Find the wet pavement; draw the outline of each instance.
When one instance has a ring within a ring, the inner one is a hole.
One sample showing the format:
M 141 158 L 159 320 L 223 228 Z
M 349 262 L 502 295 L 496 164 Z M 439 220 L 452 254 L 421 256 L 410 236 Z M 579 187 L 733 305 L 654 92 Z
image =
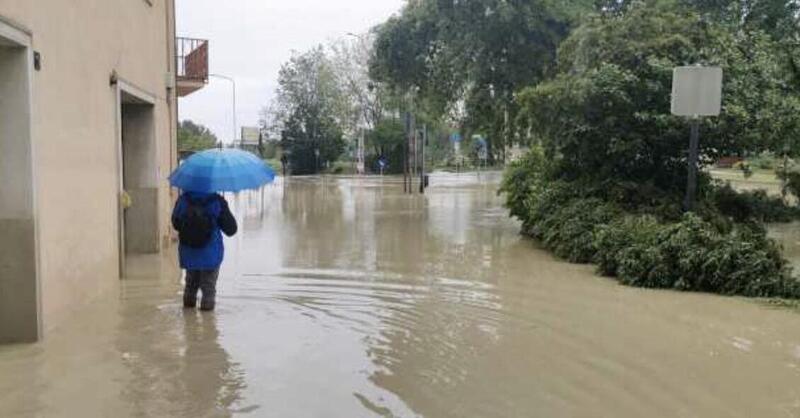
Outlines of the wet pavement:
M 296 178 L 237 199 L 243 234 L 228 242 L 228 256 L 220 280 L 217 312 L 206 315 L 179 307 L 180 284 L 168 260 L 146 260 L 134 276 L 120 284 L 119 292 L 82 309 L 36 346 L 0 347 L 0 416 L 140 417 L 375 417 L 535 417 L 548 416 L 800 417 L 800 313 L 741 299 L 626 288 L 593 274 L 593 268 L 560 262 L 518 235 L 519 224 L 509 219 L 496 194 L 498 174 L 435 175 L 427 197 L 403 196 L 401 182 L 392 178 Z M 798 242 L 800 228 L 787 229 L 781 237 L 787 242 Z

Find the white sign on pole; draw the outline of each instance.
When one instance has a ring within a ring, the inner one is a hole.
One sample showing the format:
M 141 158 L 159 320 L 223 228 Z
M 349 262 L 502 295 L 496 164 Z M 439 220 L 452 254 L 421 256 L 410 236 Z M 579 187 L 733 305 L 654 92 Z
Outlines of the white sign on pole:
M 715 67 L 687 66 L 674 68 L 672 92 L 672 115 L 694 117 L 701 116 L 719 116 L 721 107 L 722 85 L 723 73 L 721 68 Z
M 243 144 L 258 144 L 260 133 L 260 129 L 257 127 L 241 127 L 241 139 Z

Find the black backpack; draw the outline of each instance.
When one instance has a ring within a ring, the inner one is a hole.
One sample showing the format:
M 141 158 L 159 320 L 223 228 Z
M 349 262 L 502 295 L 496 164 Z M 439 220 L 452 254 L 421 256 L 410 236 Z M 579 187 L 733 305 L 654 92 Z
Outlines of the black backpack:
M 179 240 L 182 245 L 197 249 L 204 248 L 211 240 L 215 225 L 214 221 L 208 211 L 207 206 L 215 196 L 207 199 L 197 200 L 187 196 L 187 206 L 186 211 L 181 220 L 179 232 Z

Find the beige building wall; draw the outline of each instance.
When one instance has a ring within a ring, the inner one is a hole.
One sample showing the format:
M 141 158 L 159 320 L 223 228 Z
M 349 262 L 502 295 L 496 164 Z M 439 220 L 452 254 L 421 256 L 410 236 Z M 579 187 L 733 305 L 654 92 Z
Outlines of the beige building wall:
M 119 229 L 119 198 L 120 108 L 118 87 L 127 85 L 153 99 L 156 165 L 154 193 L 157 197 L 159 242 L 155 249 L 163 251 L 169 243 L 169 213 L 172 201 L 167 179 L 176 159 L 176 108 L 173 85 L 174 63 L 174 0 L 0 0 L 0 17 L 30 33 L 32 49 L 41 55 L 41 69 L 31 73 L 34 188 L 38 224 L 40 300 L 44 331 L 57 325 L 65 314 L 112 289 L 120 278 Z M 111 74 L 116 72 L 119 82 L 115 86 L 111 81 Z

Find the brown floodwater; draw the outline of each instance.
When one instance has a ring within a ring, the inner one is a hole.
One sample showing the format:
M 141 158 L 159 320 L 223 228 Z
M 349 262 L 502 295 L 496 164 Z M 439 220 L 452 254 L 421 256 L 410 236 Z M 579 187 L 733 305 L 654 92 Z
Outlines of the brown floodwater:
M 561 263 L 518 234 L 519 225 L 508 217 L 496 193 L 498 174 L 436 174 L 426 197 L 402 195 L 402 183 L 394 178 L 294 178 L 269 187 L 263 192 L 240 196 L 238 208 L 243 234 L 228 242 L 228 256 L 220 279 L 218 310 L 210 315 L 184 310 L 179 307 L 180 285 L 169 260 L 139 260 L 131 279 L 121 282 L 118 292 L 80 309 L 38 345 L 0 347 L 0 416 L 137 417 L 365 417 L 384 416 L 407 417 L 783 417 L 800 416 L 800 313 L 749 300 L 623 287 L 593 274 L 593 267 Z M 784 242 L 797 245 L 800 228 L 776 231 Z

